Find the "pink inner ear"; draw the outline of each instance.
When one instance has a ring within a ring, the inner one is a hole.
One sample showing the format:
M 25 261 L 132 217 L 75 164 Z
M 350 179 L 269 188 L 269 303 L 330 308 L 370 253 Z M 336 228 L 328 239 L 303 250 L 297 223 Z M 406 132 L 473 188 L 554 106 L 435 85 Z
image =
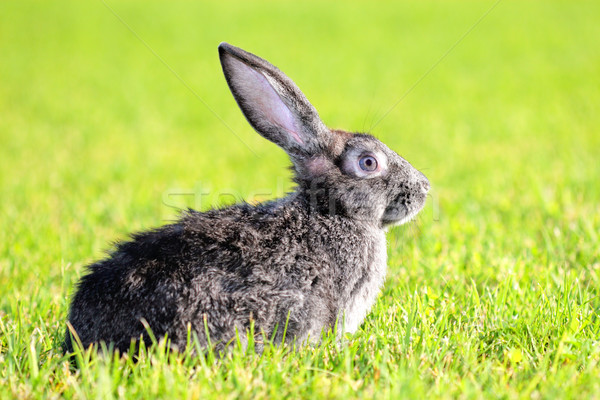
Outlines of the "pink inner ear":
M 291 138 L 299 144 L 304 144 L 299 133 L 301 130 L 294 115 L 282 100 L 273 87 L 262 73 L 256 71 L 237 59 L 232 59 L 230 65 L 235 71 L 232 75 L 237 89 L 246 100 L 248 104 L 255 112 L 259 112 L 262 118 L 266 119 L 268 122 L 281 128 L 288 133 Z

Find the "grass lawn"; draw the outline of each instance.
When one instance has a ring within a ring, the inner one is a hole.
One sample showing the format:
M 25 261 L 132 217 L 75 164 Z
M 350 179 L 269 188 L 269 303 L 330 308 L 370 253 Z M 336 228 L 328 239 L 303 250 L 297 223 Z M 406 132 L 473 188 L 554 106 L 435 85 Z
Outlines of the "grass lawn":
M 184 1 L 62 1 L 0 1 L 0 398 L 289 398 L 600 398 L 600 30 L 598 1 L 501 1 L 455 48 L 451 48 L 490 8 L 494 1 L 274 2 L 222 1 L 209 4 Z M 295 80 L 329 126 L 374 133 L 428 176 L 434 189 L 426 207 L 415 222 L 389 231 L 389 269 L 385 289 L 359 331 L 337 343 L 327 334 L 319 346 L 299 349 L 269 348 L 260 356 L 237 349 L 222 359 L 166 354 L 162 348 L 152 348 L 138 363 L 90 354 L 79 359 L 79 369 L 72 369 L 60 350 L 70 295 L 86 264 L 101 258 L 114 242 L 135 231 L 167 223 L 185 205 L 203 209 L 242 197 L 252 202 L 279 196 L 292 187 L 285 154 L 250 129 L 226 87 L 217 56 L 217 44 L 224 40 L 267 58 Z

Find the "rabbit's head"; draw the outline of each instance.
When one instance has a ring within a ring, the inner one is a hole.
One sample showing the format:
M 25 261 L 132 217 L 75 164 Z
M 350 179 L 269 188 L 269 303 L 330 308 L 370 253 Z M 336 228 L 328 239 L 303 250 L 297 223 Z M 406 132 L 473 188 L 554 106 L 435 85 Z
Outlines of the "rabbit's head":
M 289 155 L 292 161 L 299 192 L 305 195 L 311 206 L 322 212 L 340 214 L 374 223 L 382 227 L 407 222 L 424 206 L 429 185 L 426 177 L 375 137 L 365 134 L 356 134 L 327 128 L 320 119 L 318 113 L 291 79 L 264 59 L 223 42 L 218 48 L 225 77 L 235 99 L 249 122 L 259 134 L 283 148 Z

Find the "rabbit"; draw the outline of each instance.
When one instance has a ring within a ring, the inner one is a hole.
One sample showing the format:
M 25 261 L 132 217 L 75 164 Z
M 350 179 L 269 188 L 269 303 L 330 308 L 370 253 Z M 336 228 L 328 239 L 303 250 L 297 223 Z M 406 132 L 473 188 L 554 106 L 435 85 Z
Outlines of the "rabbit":
M 69 311 L 64 350 L 72 353 L 76 341 L 85 348 L 103 343 L 124 353 L 141 340 L 165 338 L 171 348 L 182 350 L 188 346 L 191 338 L 196 338 L 202 348 L 224 349 L 238 340 L 247 345 L 250 332 L 270 338 L 277 342 L 314 343 L 320 340 L 323 331 L 355 332 L 371 308 L 385 279 L 387 264 L 386 232 L 389 227 L 409 221 L 423 208 L 430 185 L 426 177 L 383 143 L 371 135 L 328 129 L 295 83 L 269 62 L 230 44 L 221 43 L 218 48 L 223 72 L 233 96 L 250 125 L 262 136 L 285 150 L 291 160 L 296 188 L 286 197 L 256 205 L 243 203 L 204 212 L 185 210 L 177 222 L 149 231 L 133 234 L 129 240 L 117 244 L 107 258 L 90 265 L 76 288 Z

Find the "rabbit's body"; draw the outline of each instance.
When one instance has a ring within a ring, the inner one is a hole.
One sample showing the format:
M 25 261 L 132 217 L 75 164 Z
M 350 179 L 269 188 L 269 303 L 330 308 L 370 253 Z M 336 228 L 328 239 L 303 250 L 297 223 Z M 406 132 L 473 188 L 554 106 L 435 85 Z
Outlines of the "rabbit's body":
M 385 276 L 386 241 L 382 231 L 365 223 L 338 216 L 307 212 L 307 208 L 298 204 L 308 199 L 293 198 L 258 206 L 238 205 L 205 213 L 189 212 L 178 223 L 137 235 L 133 241 L 122 243 L 109 259 L 90 266 L 91 273 L 83 278 L 73 302 L 70 320 L 83 344 L 105 341 L 124 351 L 129 348 L 131 339 L 145 335 L 144 319 L 158 338 L 168 333 L 172 344 L 180 348 L 184 346 L 188 338 L 188 322 L 202 344 L 206 344 L 204 317 L 213 343 L 225 343 L 234 339 L 236 329 L 243 340 L 252 319 L 256 333 L 263 331 L 269 338 L 276 330 L 276 338 L 281 338 L 287 323 L 286 336 L 303 340 L 307 338 L 318 339 L 323 328 L 331 327 L 345 316 L 345 330 L 354 332 L 376 296 Z M 130 298 L 132 292 L 145 301 Z M 333 236 L 338 238 L 332 243 L 328 240 Z
M 147 337 L 148 328 L 158 339 L 167 336 L 174 347 L 183 348 L 192 337 L 197 337 L 201 345 L 214 344 L 221 348 L 238 336 L 244 342 L 252 324 L 255 334 L 263 333 L 278 340 L 286 339 L 317 340 L 323 330 L 334 328 L 337 321 L 348 333 L 356 330 L 371 307 L 385 278 L 386 266 L 386 228 L 409 221 L 423 206 L 429 186 L 427 178 L 373 136 L 328 129 L 320 120 L 316 111 L 292 81 L 268 62 L 233 46 L 222 44 L 219 49 L 224 72 L 232 93 L 251 125 L 263 136 L 286 150 L 292 160 L 297 190 L 286 198 L 256 206 L 241 204 L 204 213 L 189 211 L 176 223 L 133 236 L 131 241 L 120 243 L 109 258 L 89 266 L 89 274 L 82 278 L 71 305 L 65 348 L 73 349 L 72 335 L 80 340 L 84 347 L 101 342 L 111 343 L 123 352 L 129 350 L 132 339 Z

